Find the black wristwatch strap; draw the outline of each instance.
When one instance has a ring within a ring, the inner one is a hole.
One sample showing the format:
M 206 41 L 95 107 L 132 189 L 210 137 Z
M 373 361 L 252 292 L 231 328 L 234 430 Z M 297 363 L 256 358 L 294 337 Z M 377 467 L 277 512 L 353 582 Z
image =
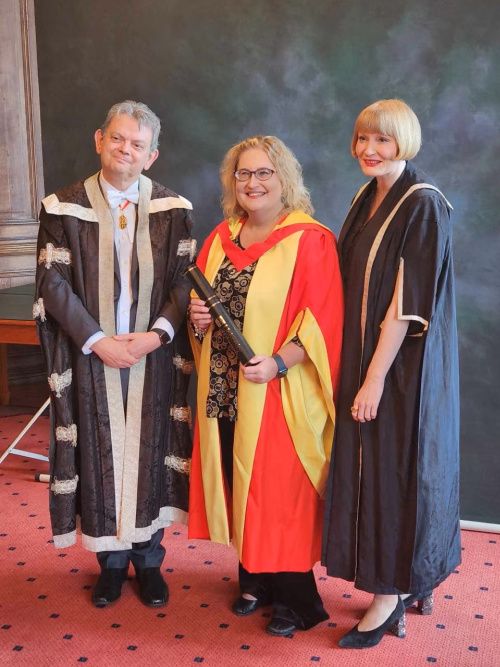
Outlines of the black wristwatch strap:
M 278 367 L 278 371 L 276 375 L 276 378 L 282 378 L 286 376 L 288 371 L 288 369 L 284 361 L 281 356 L 277 354 L 273 354 L 272 357 L 275 361 L 276 362 Z
M 149 331 L 151 331 L 159 335 L 161 346 L 165 347 L 166 346 L 171 342 L 171 339 L 168 333 L 164 330 L 160 328 L 153 328 Z

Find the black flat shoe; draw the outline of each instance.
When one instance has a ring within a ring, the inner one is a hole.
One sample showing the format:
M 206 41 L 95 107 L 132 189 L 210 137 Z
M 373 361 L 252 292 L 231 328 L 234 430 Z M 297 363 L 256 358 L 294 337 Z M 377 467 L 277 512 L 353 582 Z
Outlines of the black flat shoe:
M 286 636 L 294 633 L 298 629 L 295 623 L 285 618 L 273 617 L 270 622 L 266 627 L 266 632 L 272 635 L 277 636 Z
M 421 615 L 428 615 L 432 614 L 434 602 L 433 591 L 432 592 L 420 595 L 411 595 L 407 597 L 402 600 L 405 607 L 407 609 L 411 608 L 416 602 L 418 610 Z
M 281 604 L 277 604 L 274 609 L 271 620 L 266 627 L 266 631 L 270 634 L 277 636 L 287 636 L 292 634 L 297 630 L 307 630 L 313 627 L 323 621 L 328 620 L 329 616 L 323 607 L 312 610 L 303 618 L 291 609 Z
M 126 568 L 111 568 L 103 569 L 92 592 L 92 603 L 99 608 L 103 608 L 118 600 L 121 595 L 122 584 L 127 577 L 128 567 Z
M 365 648 L 369 648 L 375 646 L 379 643 L 386 632 L 390 632 L 401 638 L 405 637 L 406 633 L 406 628 L 405 607 L 401 599 L 398 596 L 398 601 L 395 609 L 385 621 L 381 625 L 374 629 L 369 631 L 358 631 L 358 624 L 339 640 L 338 645 L 343 648 L 354 648 L 358 649 Z
M 151 607 L 161 607 L 165 606 L 168 600 L 168 587 L 162 576 L 159 568 L 144 568 L 136 571 L 136 576 L 138 581 L 140 598 L 145 605 Z
M 239 616 L 247 616 L 255 612 L 257 609 L 272 604 L 268 598 L 247 599 L 241 596 L 232 603 L 231 609 L 233 613 Z

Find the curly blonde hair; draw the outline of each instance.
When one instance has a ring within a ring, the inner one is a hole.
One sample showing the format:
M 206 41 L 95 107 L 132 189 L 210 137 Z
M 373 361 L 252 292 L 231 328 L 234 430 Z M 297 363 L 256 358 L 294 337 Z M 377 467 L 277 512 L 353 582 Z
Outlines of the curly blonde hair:
M 399 160 L 406 160 L 414 158 L 420 150 L 421 144 L 421 127 L 416 115 L 409 105 L 398 99 L 384 99 L 373 103 L 362 110 L 355 121 L 351 144 L 351 154 L 356 157 L 355 149 L 359 133 L 366 132 L 380 133 L 394 138 L 398 147 L 398 153 L 394 159 Z
M 234 173 L 237 169 L 240 157 L 247 149 L 260 149 L 264 151 L 273 165 L 282 187 L 282 196 L 284 211 L 301 210 L 311 215 L 314 211 L 308 190 L 304 185 L 301 166 L 294 154 L 281 140 L 274 136 L 265 136 L 257 135 L 246 139 L 231 147 L 225 155 L 220 168 L 220 177 L 222 188 L 221 202 L 225 218 L 242 217 L 248 215 L 237 202 Z

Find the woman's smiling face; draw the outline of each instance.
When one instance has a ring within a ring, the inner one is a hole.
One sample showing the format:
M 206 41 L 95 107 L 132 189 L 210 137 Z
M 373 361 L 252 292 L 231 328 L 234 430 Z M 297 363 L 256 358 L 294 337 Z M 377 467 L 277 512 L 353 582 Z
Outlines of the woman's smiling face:
M 367 176 L 372 177 L 387 177 L 400 170 L 401 160 L 395 160 L 398 153 L 398 147 L 395 138 L 384 134 L 372 132 L 359 132 L 355 147 L 355 151 L 361 170 Z
M 282 198 L 282 188 L 280 180 L 277 174 L 273 173 L 271 177 L 264 181 L 259 181 L 253 172 L 248 180 L 241 182 L 236 179 L 235 188 L 237 201 L 241 207 L 249 216 L 256 215 L 267 220 L 278 216 L 283 207 Z M 264 150 L 257 148 L 251 148 L 241 153 L 237 166 L 237 170 L 246 170 L 253 171 L 264 168 L 275 171 L 275 167 Z

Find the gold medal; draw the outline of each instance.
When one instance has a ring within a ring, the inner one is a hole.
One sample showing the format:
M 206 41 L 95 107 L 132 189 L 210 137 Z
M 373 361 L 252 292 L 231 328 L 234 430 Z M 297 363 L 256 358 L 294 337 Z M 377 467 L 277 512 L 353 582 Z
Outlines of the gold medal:
M 130 201 L 126 200 L 122 205 L 119 205 L 120 214 L 118 220 L 120 230 L 125 230 L 127 227 L 127 219 L 125 214 L 124 213 L 125 208 L 129 205 Z

